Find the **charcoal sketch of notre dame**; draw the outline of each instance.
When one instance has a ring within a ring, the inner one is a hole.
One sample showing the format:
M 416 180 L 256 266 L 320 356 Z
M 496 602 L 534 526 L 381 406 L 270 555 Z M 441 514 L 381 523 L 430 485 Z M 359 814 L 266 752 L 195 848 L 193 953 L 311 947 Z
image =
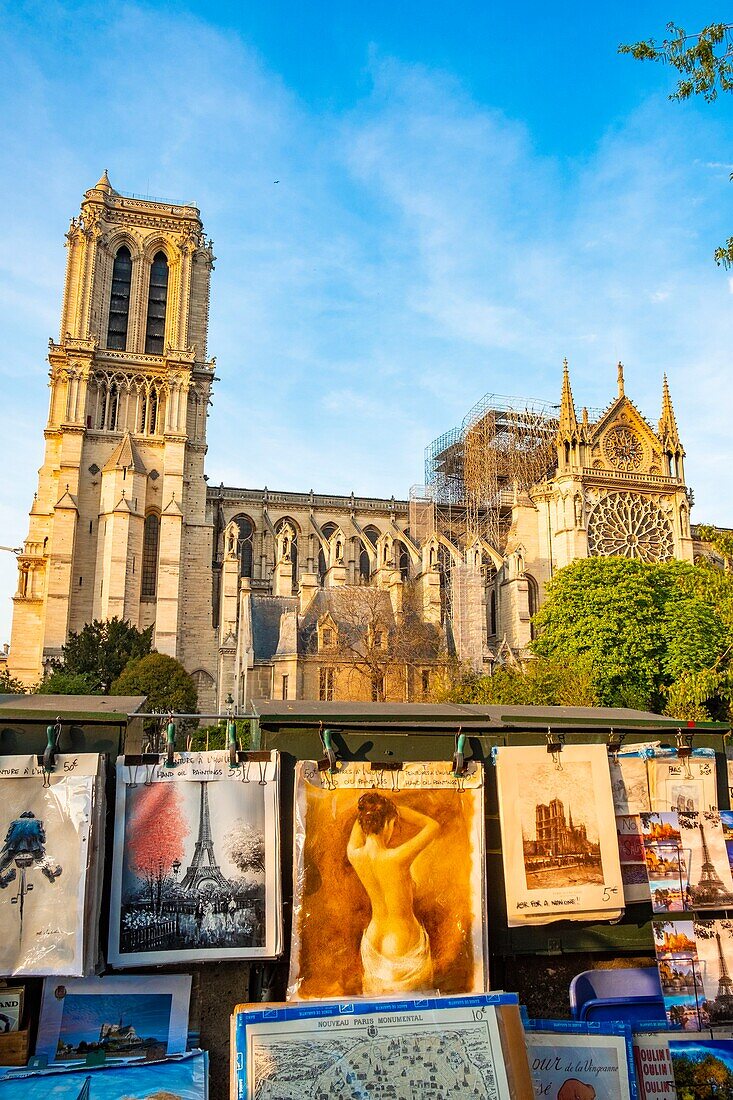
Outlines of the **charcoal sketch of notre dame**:
M 10 823 L 0 855 L 0 888 L 5 888 L 16 879 L 16 867 L 24 871 L 36 863 L 51 884 L 62 874 L 62 867 L 46 853 L 46 835 L 42 820 L 36 818 L 32 811 L 26 811 Z
M 425 929 L 416 918 L 413 907 L 413 886 L 410 869 L 417 856 L 434 840 L 439 829 L 438 823 L 426 815 L 404 806 L 397 807 L 394 802 L 377 792 L 368 792 L 359 799 L 357 815 L 348 844 L 347 856 L 371 901 L 371 919 L 362 937 L 360 951 L 363 970 L 363 993 L 380 994 L 432 989 L 433 969 L 429 937 Z M 416 835 L 394 847 L 389 847 L 397 816 L 418 829 Z

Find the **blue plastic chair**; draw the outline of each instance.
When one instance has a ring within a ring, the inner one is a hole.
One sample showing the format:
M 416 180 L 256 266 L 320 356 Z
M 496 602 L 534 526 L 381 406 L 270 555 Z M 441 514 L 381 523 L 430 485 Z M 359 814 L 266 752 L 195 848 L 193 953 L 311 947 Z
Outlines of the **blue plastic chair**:
M 633 1025 L 666 1024 L 664 1001 L 657 967 L 649 968 L 625 968 L 585 971 L 573 978 L 569 990 L 571 1012 L 574 1019 L 582 1021 L 616 1021 L 627 1022 Z

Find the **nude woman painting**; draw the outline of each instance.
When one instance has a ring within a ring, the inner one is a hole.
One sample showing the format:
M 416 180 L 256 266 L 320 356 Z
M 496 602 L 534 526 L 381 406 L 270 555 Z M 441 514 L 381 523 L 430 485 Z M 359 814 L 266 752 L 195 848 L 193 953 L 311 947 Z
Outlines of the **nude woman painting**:
M 375 791 L 370 791 L 360 797 L 347 848 L 347 856 L 368 896 L 371 906 L 371 918 L 362 936 L 360 950 L 363 973 L 363 994 L 379 995 L 433 989 L 433 965 L 428 934 L 415 915 L 413 905 L 414 890 L 411 869 L 416 857 L 432 843 L 440 829 L 438 823 L 427 815 L 403 805 L 398 808 L 390 799 Z M 406 824 L 419 830 L 411 837 L 392 848 L 390 844 L 398 817 Z

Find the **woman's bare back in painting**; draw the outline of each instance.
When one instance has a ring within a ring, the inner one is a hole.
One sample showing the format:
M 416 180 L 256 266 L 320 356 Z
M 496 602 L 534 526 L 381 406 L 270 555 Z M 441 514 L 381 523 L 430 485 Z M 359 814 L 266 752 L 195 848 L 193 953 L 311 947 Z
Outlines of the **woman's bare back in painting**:
M 364 993 L 389 993 L 429 988 L 432 984 L 432 964 L 427 933 L 414 915 L 411 866 L 418 855 L 433 841 L 439 830 L 438 823 L 426 815 L 406 807 L 397 808 L 394 803 L 377 792 L 369 792 L 360 799 L 358 816 L 352 829 L 347 849 L 347 856 L 371 902 L 371 918 L 362 938 L 361 954 L 364 971 Z M 418 832 L 408 840 L 390 849 L 389 845 L 398 815 L 409 825 L 417 826 Z

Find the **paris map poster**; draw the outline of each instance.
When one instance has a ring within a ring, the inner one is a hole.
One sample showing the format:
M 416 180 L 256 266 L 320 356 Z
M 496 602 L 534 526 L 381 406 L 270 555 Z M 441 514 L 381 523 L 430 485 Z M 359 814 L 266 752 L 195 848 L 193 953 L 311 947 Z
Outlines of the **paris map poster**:
M 483 1100 L 512 1100 L 531 1096 L 529 1070 L 516 994 L 488 994 L 480 996 L 375 1002 L 357 1001 L 287 1006 L 238 1006 L 233 1018 L 232 1039 L 234 1066 L 232 1095 L 241 1100 L 319 1100 L 323 1097 L 410 1100 L 415 1096 Z
M 45 775 L 35 756 L 0 756 L 0 928 L 0 975 L 55 975 L 82 976 L 87 970 L 89 953 L 86 933 L 91 931 L 88 919 L 97 877 L 89 859 L 93 846 L 91 834 L 101 757 L 93 753 L 74 756 L 58 756 L 52 773 Z
M 281 922 L 278 813 L 278 756 L 273 752 L 265 763 L 241 763 L 232 769 L 226 752 L 180 754 L 172 768 L 162 759 L 156 766 L 130 766 L 118 759 L 109 951 L 110 965 L 120 968 L 151 964 L 233 958 L 274 958 L 281 950 Z
M 565 919 L 615 919 L 623 912 L 624 896 L 607 751 L 604 745 L 573 745 L 551 754 L 543 747 L 501 747 L 496 750 L 496 767 L 508 920 L 509 925 L 542 924 Z
M 288 1000 L 339 997 L 415 995 L 421 993 L 461 994 L 485 990 L 483 767 L 472 763 L 465 778 L 455 779 L 449 761 L 403 763 L 398 770 L 380 772 L 368 763 L 347 763 L 332 775 L 303 760 L 296 767 L 294 826 L 294 889 L 292 941 Z

